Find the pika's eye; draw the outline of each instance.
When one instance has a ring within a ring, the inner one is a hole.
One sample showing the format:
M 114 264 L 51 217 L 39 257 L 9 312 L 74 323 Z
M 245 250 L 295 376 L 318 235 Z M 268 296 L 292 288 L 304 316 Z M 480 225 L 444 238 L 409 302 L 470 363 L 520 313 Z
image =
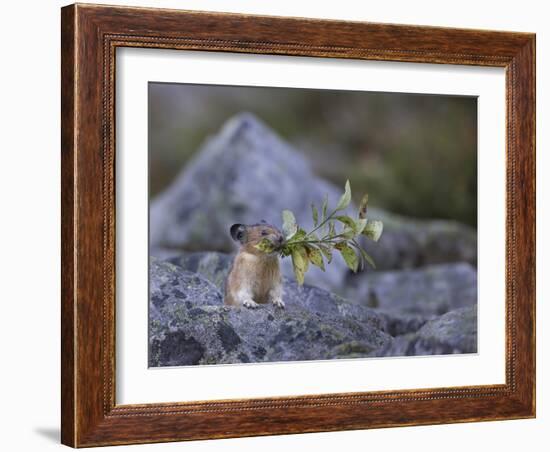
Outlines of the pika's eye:
M 261 236 L 267 236 L 269 234 L 268 231 L 264 230 L 261 231 Z

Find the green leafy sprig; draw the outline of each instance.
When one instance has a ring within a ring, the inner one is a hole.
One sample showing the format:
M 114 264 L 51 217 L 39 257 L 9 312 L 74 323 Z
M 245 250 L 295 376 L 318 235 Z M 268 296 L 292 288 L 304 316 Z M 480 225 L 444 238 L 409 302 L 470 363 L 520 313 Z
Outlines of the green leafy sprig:
M 282 212 L 283 223 L 282 228 L 285 239 L 284 244 L 278 249 L 267 239 L 262 240 L 256 247 L 261 250 L 270 253 L 278 250 L 283 257 L 291 256 L 296 279 L 299 284 L 303 284 L 305 275 L 309 267 L 310 263 L 325 271 L 325 259 L 327 264 L 331 263 L 334 250 L 339 252 L 350 269 L 355 272 L 360 268 L 364 268 L 366 262 L 375 267 L 374 261 L 361 246 L 358 241 L 360 236 L 364 235 L 374 241 L 378 241 L 383 231 L 383 223 L 378 220 L 367 219 L 367 211 L 368 195 L 363 196 L 356 219 L 344 213 L 351 201 L 351 188 L 348 180 L 345 185 L 345 190 L 336 207 L 328 214 L 328 197 L 325 198 L 319 210 L 315 204 L 311 205 L 314 228 L 308 233 L 298 225 L 294 215 L 289 209 Z

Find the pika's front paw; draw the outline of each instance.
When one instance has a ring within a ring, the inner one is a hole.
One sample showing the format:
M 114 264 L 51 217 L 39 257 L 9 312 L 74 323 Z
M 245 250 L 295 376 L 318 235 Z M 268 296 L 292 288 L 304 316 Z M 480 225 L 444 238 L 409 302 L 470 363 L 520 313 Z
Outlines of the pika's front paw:
M 251 299 L 247 300 L 246 299 L 243 303 L 243 306 L 250 309 L 255 309 L 259 307 L 258 303 L 257 303 Z
M 285 303 L 281 300 L 283 299 L 277 298 L 279 299 L 273 299 L 273 304 L 277 307 L 283 309 L 285 308 Z

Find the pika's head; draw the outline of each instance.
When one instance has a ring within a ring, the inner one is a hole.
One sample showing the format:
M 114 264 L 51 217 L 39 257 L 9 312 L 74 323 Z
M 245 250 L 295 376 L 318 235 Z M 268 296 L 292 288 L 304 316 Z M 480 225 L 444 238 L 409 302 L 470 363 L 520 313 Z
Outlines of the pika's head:
M 265 252 L 260 250 L 256 247 L 262 240 L 267 239 L 273 246 L 275 250 L 271 255 L 277 254 L 277 250 L 284 242 L 284 237 L 279 229 L 265 222 L 250 225 L 238 224 L 231 225 L 230 232 L 231 236 L 233 239 L 241 244 L 241 250 L 254 255 L 265 256 Z

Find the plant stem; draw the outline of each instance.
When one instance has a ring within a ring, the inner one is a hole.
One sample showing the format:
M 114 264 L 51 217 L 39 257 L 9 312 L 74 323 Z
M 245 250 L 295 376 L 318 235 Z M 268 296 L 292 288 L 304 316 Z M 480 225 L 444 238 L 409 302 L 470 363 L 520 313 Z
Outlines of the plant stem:
M 343 233 L 332 237 L 330 239 L 326 239 L 326 237 L 322 239 L 314 240 L 302 240 L 288 243 L 291 245 L 301 244 L 330 243 L 334 243 L 336 239 L 343 238 Z
M 307 234 L 307 235 L 311 235 L 312 234 L 318 230 L 329 221 L 338 210 L 339 209 L 335 209 L 328 217 L 323 220 L 320 224 Z

